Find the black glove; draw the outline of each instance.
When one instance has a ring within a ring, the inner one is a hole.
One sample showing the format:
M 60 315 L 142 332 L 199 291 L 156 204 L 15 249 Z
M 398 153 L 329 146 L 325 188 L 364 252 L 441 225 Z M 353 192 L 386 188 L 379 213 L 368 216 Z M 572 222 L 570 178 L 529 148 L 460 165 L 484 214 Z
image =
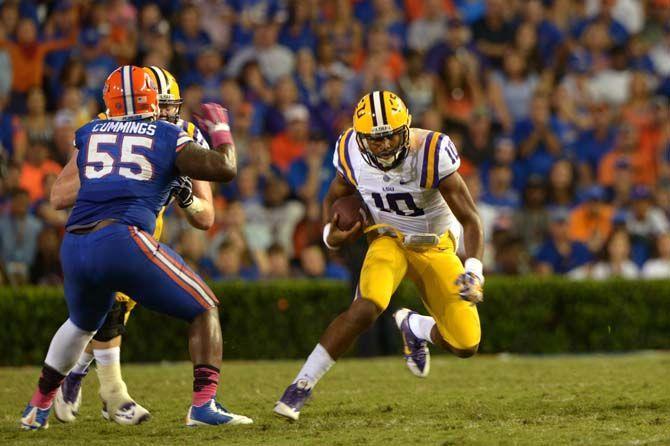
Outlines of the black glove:
M 193 189 L 192 180 L 187 176 L 181 176 L 177 178 L 177 184 L 172 188 L 171 193 L 175 198 L 181 208 L 185 208 L 189 206 L 193 203 Z

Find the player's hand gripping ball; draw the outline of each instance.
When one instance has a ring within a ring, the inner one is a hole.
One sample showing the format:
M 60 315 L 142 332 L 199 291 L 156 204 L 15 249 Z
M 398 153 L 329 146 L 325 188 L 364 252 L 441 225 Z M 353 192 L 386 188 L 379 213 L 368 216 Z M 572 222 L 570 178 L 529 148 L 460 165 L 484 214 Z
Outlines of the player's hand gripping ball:
M 363 234 L 362 230 L 367 224 L 367 209 L 360 195 L 356 194 L 340 198 L 334 202 L 331 208 L 331 212 L 330 231 L 327 237 L 327 244 L 332 247 L 338 247 L 344 244 L 355 240 Z
M 331 207 L 331 215 L 337 214 L 338 216 L 336 227 L 343 231 L 348 231 L 360 222 L 361 229 L 366 226 L 367 216 L 367 208 L 359 194 L 355 194 L 343 197 L 336 200 Z

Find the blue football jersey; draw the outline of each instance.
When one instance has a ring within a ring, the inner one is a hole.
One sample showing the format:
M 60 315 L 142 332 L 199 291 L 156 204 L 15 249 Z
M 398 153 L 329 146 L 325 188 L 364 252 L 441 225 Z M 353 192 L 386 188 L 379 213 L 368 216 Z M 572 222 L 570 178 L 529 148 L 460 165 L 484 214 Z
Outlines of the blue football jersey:
M 66 226 L 69 230 L 89 227 L 104 219 L 114 219 L 125 224 L 135 226 L 150 233 L 154 231 L 156 216 L 169 197 L 169 193 L 177 174 L 175 166 L 176 155 L 186 143 L 194 140 L 179 127 L 166 121 L 95 120 L 79 128 L 75 135 L 75 146 L 79 149 L 77 164 L 79 169 L 80 189 L 71 215 Z

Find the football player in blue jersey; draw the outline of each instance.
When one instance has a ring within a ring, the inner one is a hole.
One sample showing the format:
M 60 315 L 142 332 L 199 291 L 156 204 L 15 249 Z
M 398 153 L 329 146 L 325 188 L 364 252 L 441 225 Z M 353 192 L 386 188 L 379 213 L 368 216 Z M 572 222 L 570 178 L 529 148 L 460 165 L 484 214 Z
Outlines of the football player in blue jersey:
M 150 419 L 150 412 L 131 398 L 121 373 L 120 358 L 120 349 L 122 336 L 125 332 L 125 325 L 136 303 L 131 297 L 119 292 L 116 296 L 114 305 L 108 314 L 104 322 L 59 389 L 54 402 L 54 414 L 60 422 L 71 422 L 76 419 L 82 400 L 81 384 L 94 358 L 96 362 L 96 371 L 100 383 L 99 394 L 102 400 L 102 415 L 104 419 L 127 425 L 135 425 Z M 187 177 L 179 177 L 172 191 L 169 201 L 175 200 L 184 212 L 190 224 L 194 227 L 205 230 L 209 229 L 214 221 L 213 201 L 210 184 L 205 181 L 192 180 Z M 180 118 L 180 109 L 183 102 L 178 84 L 173 75 L 166 70 L 155 66 L 143 68 L 157 87 L 160 112 L 159 118 L 175 124 L 188 134 L 197 143 L 205 148 L 209 149 L 209 145 L 196 125 Z M 51 201 L 57 209 L 64 209 L 73 206 L 80 185 L 77 165 L 73 163 L 63 170 L 52 188 Z M 160 242 L 163 228 L 163 216 L 166 205 L 158 214 L 153 237 Z M 97 119 L 107 120 L 107 114 L 101 113 Z
M 179 175 L 205 181 L 232 181 L 237 171 L 235 150 L 226 111 L 217 104 L 203 104 L 198 122 L 209 134 L 214 150 L 205 150 L 185 132 L 173 124 L 157 119 L 160 113 L 157 90 L 149 75 L 137 66 L 122 66 L 109 75 L 102 90 L 108 119 L 93 121 L 78 129 L 75 135 L 76 154 L 71 161 L 78 167 L 80 186 L 72 213 L 68 221 L 60 252 L 64 275 L 64 287 L 69 317 L 52 338 L 36 390 L 21 417 L 21 428 L 28 430 L 48 428 L 48 418 L 57 390 L 99 328 L 114 303 L 117 291 L 130 295 L 145 307 L 189 322 L 189 350 L 194 367 L 193 396 L 186 420 L 188 426 L 239 424 L 251 424 L 252 419 L 231 413 L 216 401 L 222 344 L 216 297 L 200 277 L 189 268 L 178 254 L 152 237 L 157 216 L 166 201 Z

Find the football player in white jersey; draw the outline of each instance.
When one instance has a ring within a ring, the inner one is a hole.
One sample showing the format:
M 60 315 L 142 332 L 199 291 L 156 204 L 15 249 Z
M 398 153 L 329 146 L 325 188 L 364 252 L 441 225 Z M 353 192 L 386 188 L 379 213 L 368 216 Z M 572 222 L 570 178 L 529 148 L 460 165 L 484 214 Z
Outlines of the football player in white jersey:
M 458 170 L 460 158 L 449 136 L 437 132 L 411 127 L 411 116 L 402 100 L 390 91 L 375 91 L 361 98 L 354 112 L 353 126 L 341 135 L 335 147 L 334 162 L 337 171 L 323 204 L 324 224 L 324 243 L 331 249 L 338 249 L 361 229 L 360 222 L 346 232 L 337 227 L 337 214 L 328 222 L 331 206 L 339 198 L 360 192 L 375 222 L 365 228 L 370 244 L 363 265 L 355 297 L 350 307 L 331 322 L 293 382 L 287 388 L 273 410 L 277 414 L 297 421 L 301 409 L 318 381 L 363 332 L 368 329 L 387 307 L 393 294 L 405 276 L 413 280 L 422 294 L 422 299 L 430 316 L 424 316 L 408 309 L 400 309 L 394 316 L 403 339 L 405 359 L 410 370 L 422 378 L 429 374 L 430 360 L 427 343 L 442 347 L 463 358 L 473 356 L 478 349 L 481 333 L 476 304 L 483 300 L 483 230 L 474 202 Z M 463 241 L 467 259 L 463 265 L 457 255 L 459 224 L 463 226 Z

